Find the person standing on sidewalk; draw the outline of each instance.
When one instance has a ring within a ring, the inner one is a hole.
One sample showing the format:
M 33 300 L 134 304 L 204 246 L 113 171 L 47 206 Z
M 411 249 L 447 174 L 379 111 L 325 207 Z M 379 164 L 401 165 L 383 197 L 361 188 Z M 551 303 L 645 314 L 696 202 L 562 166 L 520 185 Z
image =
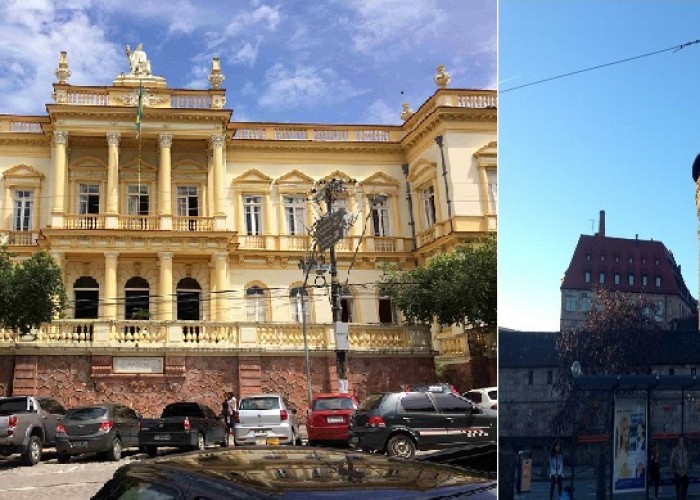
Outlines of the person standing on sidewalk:
M 549 500 L 553 500 L 555 485 L 558 485 L 558 494 L 560 498 L 562 494 L 563 474 L 563 457 L 559 440 L 555 440 L 552 445 L 550 452 L 549 465 L 550 483 L 551 481 Z
M 226 404 L 227 408 L 228 434 L 230 436 L 234 435 L 234 445 L 235 443 L 235 437 L 234 433 L 235 423 L 235 417 L 237 410 L 237 399 L 232 391 L 227 394 L 227 400 Z
M 677 500 L 684 500 L 687 498 L 687 494 L 689 482 L 688 475 L 688 457 L 687 450 L 684 445 L 684 437 L 681 435 L 678 440 L 678 444 L 674 448 L 671 454 L 670 466 L 674 476 Z
M 648 468 L 649 474 L 649 480 L 650 486 L 653 486 L 654 490 L 654 500 L 658 500 L 659 487 L 660 483 L 660 452 L 658 444 L 655 442 L 652 447 L 649 454 Z

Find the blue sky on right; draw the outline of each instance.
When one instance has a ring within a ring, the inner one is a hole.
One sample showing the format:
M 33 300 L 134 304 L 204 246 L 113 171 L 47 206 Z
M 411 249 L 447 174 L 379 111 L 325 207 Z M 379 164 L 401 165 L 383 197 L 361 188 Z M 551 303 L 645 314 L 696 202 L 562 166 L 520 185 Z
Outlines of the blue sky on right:
M 619 237 L 661 240 L 672 251 L 692 294 L 698 298 L 698 220 L 690 166 L 700 150 L 700 43 L 683 48 L 523 88 L 508 90 L 534 81 L 648 53 L 700 39 L 700 2 L 672 0 L 640 1 L 571 1 L 499 0 L 499 326 L 530 331 L 559 330 L 560 284 L 580 234 L 596 233 L 600 209 L 606 211 L 606 235 Z

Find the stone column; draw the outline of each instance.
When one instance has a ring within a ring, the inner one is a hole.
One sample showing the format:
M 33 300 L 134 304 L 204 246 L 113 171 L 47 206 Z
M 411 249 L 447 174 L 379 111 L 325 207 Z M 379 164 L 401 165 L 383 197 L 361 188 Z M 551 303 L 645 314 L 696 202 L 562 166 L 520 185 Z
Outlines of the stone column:
M 108 320 L 117 320 L 117 272 L 118 252 L 105 252 L 105 266 L 104 307 L 104 317 Z
M 65 213 L 65 188 L 67 160 L 66 159 L 67 153 L 68 131 L 54 131 L 53 140 L 53 173 L 54 177 L 53 206 L 51 212 L 51 223 L 54 228 L 63 228 L 63 216 Z
M 215 263 L 216 285 L 216 301 L 215 301 L 217 313 L 215 317 L 216 321 L 220 322 L 224 322 L 229 320 L 226 295 L 225 291 L 228 289 L 227 278 L 227 259 L 228 257 L 226 252 L 221 252 L 214 255 Z
M 119 161 L 119 156 L 120 132 L 107 132 L 108 153 L 106 207 L 106 215 L 114 215 L 119 213 L 118 204 L 119 172 L 118 173 Z
M 223 198 L 222 194 L 223 190 L 224 175 L 223 154 L 223 148 L 225 144 L 225 135 L 212 135 L 210 141 L 213 152 L 213 176 L 214 180 L 213 185 L 214 191 L 213 195 L 214 205 L 214 216 L 223 216 Z
M 164 321 L 169 321 L 173 320 L 173 279 L 172 275 L 173 259 L 173 252 L 158 252 L 160 269 L 158 290 L 160 307 L 159 310 L 158 319 Z
M 171 163 L 171 158 L 172 134 L 166 133 L 159 133 L 159 140 L 160 150 L 159 161 L 158 184 L 159 203 L 158 214 L 161 218 L 160 224 L 162 230 L 168 230 L 172 229 L 172 205 L 171 194 L 172 186 Z

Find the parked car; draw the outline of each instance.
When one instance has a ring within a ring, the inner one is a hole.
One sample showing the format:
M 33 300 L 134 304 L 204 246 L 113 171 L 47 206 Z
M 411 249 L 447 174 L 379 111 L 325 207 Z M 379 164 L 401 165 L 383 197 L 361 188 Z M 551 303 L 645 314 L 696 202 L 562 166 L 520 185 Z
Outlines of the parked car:
M 21 396 L 23 397 L 12 397 L 0 398 L 0 455 L 7 456 L 17 453 L 21 454 L 23 462 L 27 465 L 35 465 L 41 460 L 43 448 L 55 446 L 57 424 L 67 411 L 56 399 L 41 397 Z
M 313 395 L 306 424 L 309 445 L 316 445 L 322 442 L 337 442 L 348 443 L 348 428 L 350 415 L 357 409 L 358 403 L 354 396 L 346 393 L 325 393 Z
M 177 447 L 183 449 L 205 449 L 207 445 L 217 443 L 223 446 L 227 446 L 227 429 L 223 417 L 217 414 L 208 406 L 194 402 L 178 402 L 167 405 L 164 409 L 160 419 L 142 419 L 139 435 L 139 446 L 143 448 L 149 456 L 155 457 L 159 447 Z
M 497 442 L 497 418 L 486 414 L 469 400 L 451 392 L 400 392 L 373 395 L 368 397 L 351 417 L 349 429 L 349 445 L 364 450 L 385 452 L 389 455 L 405 458 L 412 458 L 417 450 L 437 449 L 482 442 Z
M 236 445 L 255 444 L 259 445 L 276 443 L 281 444 L 301 444 L 301 440 L 297 415 L 297 409 L 291 406 L 281 394 L 261 394 L 242 397 L 234 417 L 234 441 Z
M 426 461 L 405 460 L 347 450 L 325 448 L 262 446 L 210 450 L 129 463 L 119 468 L 112 477 L 92 498 L 98 500 L 114 500 L 128 498 L 228 499 L 233 498 L 330 498 L 339 499 L 376 498 L 409 499 L 444 498 L 468 498 L 472 500 L 495 500 L 497 496 L 497 483 L 494 475 Z
M 411 384 L 405 385 L 403 390 L 406 392 L 451 392 L 455 394 L 459 395 L 459 393 L 453 385 L 445 383 L 434 383 L 432 384 Z
M 463 396 L 475 403 L 478 406 L 485 410 L 486 413 L 492 415 L 497 415 L 497 387 L 489 387 L 485 388 L 481 388 L 473 389 L 464 393 Z
M 121 460 L 123 448 L 137 447 L 139 443 L 140 417 L 135 410 L 125 405 L 109 403 L 105 404 L 75 408 L 68 411 L 62 421 L 57 424 L 56 431 L 56 448 L 59 463 L 67 463 L 72 455 L 77 455 L 94 452 L 100 453 L 104 458 L 114 461 Z

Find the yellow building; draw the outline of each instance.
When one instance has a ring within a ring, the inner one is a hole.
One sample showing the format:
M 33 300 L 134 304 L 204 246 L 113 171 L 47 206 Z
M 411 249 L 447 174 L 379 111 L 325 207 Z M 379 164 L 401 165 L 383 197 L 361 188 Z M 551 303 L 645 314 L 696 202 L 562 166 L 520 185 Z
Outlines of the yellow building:
M 301 297 L 308 296 L 307 318 L 314 390 L 336 390 L 333 325 L 327 285 L 302 289 L 303 275 L 298 266 L 313 244 L 308 230 L 321 213 L 311 194 L 322 180 L 343 179 L 348 189 L 337 203 L 358 216 L 355 223 L 336 247 L 342 290 L 343 319 L 349 322 L 349 386 L 361 396 L 369 391 L 391 389 L 403 382 L 431 380 L 436 347 L 443 363 L 465 363 L 470 354 L 458 333 L 431 333 L 426 326 L 403 325 L 394 307 L 376 286 L 381 262 L 392 261 L 408 268 L 463 241 L 479 238 L 496 229 L 496 96 L 494 91 L 448 89 L 445 68 L 438 68 L 436 92 L 413 113 L 405 103 L 402 126 L 237 122 L 227 104 L 219 60 L 213 59 L 209 90 L 170 89 L 164 78 L 153 75 L 145 53 L 134 51 L 130 72 L 116 77 L 111 87 L 71 86 L 67 54 L 62 52 L 46 116 L 0 116 L 0 170 L 3 182 L 0 231 L 10 250 L 22 258 L 43 247 L 61 264 L 71 307 L 28 341 L 7 330 L 0 333 L 0 386 L 15 393 L 65 391 L 64 402 L 74 404 L 107 398 L 127 400 L 146 413 L 157 413 L 169 400 L 195 396 L 215 407 L 225 391 L 281 390 L 302 405 L 305 393 Z M 135 123 L 140 101 L 142 110 L 138 138 Z M 495 351 L 485 350 L 491 361 L 495 377 Z

